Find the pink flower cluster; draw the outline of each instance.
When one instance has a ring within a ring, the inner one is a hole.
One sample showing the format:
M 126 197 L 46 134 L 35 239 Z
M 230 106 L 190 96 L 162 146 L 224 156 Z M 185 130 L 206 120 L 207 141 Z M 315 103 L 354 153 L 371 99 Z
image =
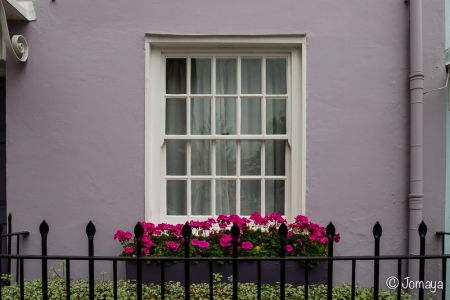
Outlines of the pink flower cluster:
M 169 242 L 168 243 L 167 241 L 166 246 L 171 249 L 172 252 L 177 252 L 178 248 L 179 248 L 180 244 L 172 241 Z
M 245 230 L 248 229 L 248 224 L 252 221 L 244 217 L 240 217 L 237 215 L 233 214 L 229 216 L 223 215 L 219 215 L 217 219 L 217 223 L 218 223 L 220 228 L 223 229 L 227 227 L 232 224 L 236 223 L 241 230 Z
M 177 224 L 175 225 L 164 223 L 159 224 L 155 226 L 153 223 L 147 222 L 141 222 L 141 224 L 144 228 L 144 232 L 148 234 L 149 235 L 154 235 L 159 236 L 163 234 L 173 234 L 177 237 L 181 236 L 181 232 L 182 230 L 183 224 Z
M 315 223 L 309 221 L 307 217 L 299 215 L 295 218 L 295 222 L 289 225 L 290 229 L 310 234 L 309 239 L 311 241 L 318 241 L 323 244 L 325 244 L 328 242 L 328 238 L 326 234 L 326 228 L 319 225 Z M 339 242 L 340 238 L 340 234 L 335 234 L 334 238 L 335 242 Z
M 118 230 L 114 236 L 114 240 L 118 239 L 121 240 L 128 240 L 132 238 L 132 234 L 129 232 L 125 232 L 121 230 Z
M 280 223 L 287 222 L 287 220 L 282 217 L 282 215 L 276 212 L 273 212 L 272 214 L 265 217 L 262 217 L 259 212 L 254 212 L 250 217 L 250 218 L 256 226 L 257 225 L 261 225 L 266 226 L 269 222 Z
M 193 239 L 192 241 L 191 239 L 191 244 L 195 247 L 199 248 L 199 251 L 203 253 L 206 253 L 206 247 L 207 249 L 210 245 L 207 241 L 203 240 Z

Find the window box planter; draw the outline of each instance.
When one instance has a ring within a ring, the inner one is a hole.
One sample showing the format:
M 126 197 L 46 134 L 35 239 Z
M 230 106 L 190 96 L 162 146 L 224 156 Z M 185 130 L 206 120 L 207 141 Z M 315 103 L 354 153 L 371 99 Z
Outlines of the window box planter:
M 261 283 L 274 285 L 280 281 L 280 262 L 276 261 L 267 261 L 261 263 Z M 305 267 L 298 262 L 294 261 L 286 261 L 286 282 L 295 286 L 304 285 L 305 279 Z M 238 281 L 242 283 L 257 283 L 257 261 L 240 262 L 238 268 Z M 191 262 L 190 271 L 190 280 L 192 284 L 205 283 L 209 283 L 209 262 L 201 261 L 196 264 Z M 161 284 L 161 263 L 153 262 L 149 264 L 144 263 L 142 269 L 142 282 L 145 283 Z M 165 282 L 173 281 L 180 282 L 184 287 L 184 262 L 170 263 L 166 262 L 165 269 Z M 327 262 L 321 262 L 317 267 L 309 268 L 308 277 L 308 283 L 313 284 L 326 283 L 328 266 Z M 220 273 L 222 276 L 222 282 L 228 282 L 228 277 L 232 275 L 232 264 L 227 262 L 223 265 L 213 261 L 213 273 Z M 135 280 L 137 277 L 137 266 L 136 262 L 126 261 L 126 276 L 127 280 Z

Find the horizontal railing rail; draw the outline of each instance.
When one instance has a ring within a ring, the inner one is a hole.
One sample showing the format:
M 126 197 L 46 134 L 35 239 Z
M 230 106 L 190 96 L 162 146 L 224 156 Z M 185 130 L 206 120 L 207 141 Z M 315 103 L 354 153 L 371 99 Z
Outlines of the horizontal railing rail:
M 427 230 L 424 221 L 419 225 L 420 245 L 420 255 L 380 255 L 380 241 L 382 229 L 378 221 L 373 228 L 373 234 L 375 241 L 374 256 L 365 255 L 359 256 L 334 256 L 333 247 L 335 236 L 335 229 L 332 223 L 327 226 L 326 231 L 328 243 L 328 256 L 310 257 L 296 257 L 286 256 L 285 244 L 288 231 L 287 226 L 282 222 L 278 231 L 280 242 L 279 257 L 238 257 L 238 243 L 240 232 L 238 225 L 234 224 L 231 229 L 233 257 L 190 257 L 189 251 L 190 239 L 192 235 L 192 229 L 188 223 L 183 226 L 182 235 L 184 242 L 184 257 L 156 257 L 148 256 L 142 257 L 142 240 L 144 233 L 144 229 L 141 223 L 137 224 L 134 229 L 137 257 L 113 256 L 94 256 L 94 238 L 96 229 L 93 223 L 89 222 L 86 228 L 86 233 L 88 240 L 88 256 L 64 255 L 47 255 L 47 241 L 49 226 L 44 220 L 39 227 L 41 238 L 41 255 L 9 254 L 0 254 L 0 270 L 2 259 L 15 259 L 19 262 L 17 271 L 19 276 L 17 281 L 20 287 L 20 299 L 25 300 L 24 277 L 24 260 L 41 260 L 42 282 L 42 300 L 48 300 L 48 281 L 47 264 L 49 260 L 65 261 L 66 298 L 71 299 L 71 261 L 88 261 L 89 300 L 94 300 L 95 292 L 94 261 L 111 261 L 113 265 L 113 298 L 118 300 L 118 284 L 117 263 L 124 261 L 136 261 L 136 300 L 142 300 L 142 263 L 147 261 L 172 262 L 176 261 L 184 262 L 184 287 L 185 299 L 190 299 L 191 280 L 190 265 L 196 262 L 202 261 L 209 262 L 209 299 L 214 299 L 213 286 L 213 262 L 220 262 L 229 261 L 232 265 L 232 300 L 238 300 L 239 262 L 257 261 L 257 297 L 261 300 L 261 263 L 269 261 L 279 261 L 280 299 L 285 299 L 286 295 L 285 287 L 286 283 L 286 261 L 293 261 L 305 262 L 304 282 L 304 297 L 308 300 L 308 292 L 309 274 L 310 268 L 308 262 L 313 261 L 321 261 L 327 264 L 328 269 L 327 284 L 327 300 L 333 300 L 333 262 L 338 261 L 350 261 L 352 265 L 351 300 L 354 300 L 356 295 L 356 261 L 373 261 L 374 265 L 373 273 L 374 277 L 373 293 L 374 299 L 378 299 L 379 291 L 380 261 L 397 261 L 397 279 L 402 278 L 402 266 L 403 260 L 419 260 L 419 273 L 410 276 L 417 276 L 420 282 L 424 282 L 425 266 L 427 260 L 438 259 L 444 263 L 450 258 L 450 254 L 425 254 L 425 238 Z M 165 284 L 165 263 L 160 263 L 160 277 L 162 288 Z M 419 300 L 424 300 L 424 287 L 422 284 L 418 289 Z M 401 299 L 402 293 L 402 284 L 397 284 L 397 299 Z M 161 299 L 165 299 L 165 289 L 161 288 Z M 446 267 L 442 274 L 444 281 L 446 276 Z M 4 229 L 0 223 L 0 233 Z M 8 239 L 14 234 L 9 233 Z M 445 294 L 445 287 L 441 293 Z M 0 288 L 0 300 L 2 291 Z M 2 245 L 0 240 L 0 250 Z

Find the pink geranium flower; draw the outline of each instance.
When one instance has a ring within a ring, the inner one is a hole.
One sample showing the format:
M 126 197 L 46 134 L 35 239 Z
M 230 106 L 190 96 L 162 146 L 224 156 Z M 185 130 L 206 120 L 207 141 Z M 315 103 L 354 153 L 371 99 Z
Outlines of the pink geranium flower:
M 167 241 L 166 246 L 171 249 L 172 252 L 176 252 L 178 249 L 180 245 L 181 244 L 176 243 L 172 241 L 169 242 L 168 243 Z
M 287 245 L 285 248 L 288 253 L 292 252 L 293 251 L 293 247 L 291 245 Z
M 130 254 L 134 252 L 133 248 L 129 246 L 125 248 L 123 252 L 127 254 Z
M 242 243 L 242 249 L 245 250 L 251 250 L 253 248 L 253 244 L 249 241 L 246 241 Z
M 118 239 L 121 240 L 129 240 L 132 236 L 133 235 L 129 232 L 125 232 L 121 230 L 118 230 L 114 236 L 114 240 Z
M 207 241 L 203 240 L 198 242 L 198 247 L 203 249 L 209 247 L 210 245 Z
M 232 239 L 231 235 L 225 234 L 223 234 L 220 242 L 220 246 L 224 247 L 231 246 L 231 243 Z

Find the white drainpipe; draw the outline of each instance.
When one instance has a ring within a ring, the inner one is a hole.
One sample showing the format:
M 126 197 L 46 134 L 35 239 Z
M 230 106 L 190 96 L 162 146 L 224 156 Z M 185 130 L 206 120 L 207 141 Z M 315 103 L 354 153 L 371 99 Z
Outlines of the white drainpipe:
M 419 255 L 420 240 L 418 232 L 419 223 L 422 221 L 423 196 L 423 84 L 424 80 L 423 65 L 422 36 L 422 0 L 409 0 L 410 14 L 410 99 L 411 106 L 410 125 L 410 172 L 409 213 L 409 255 Z M 419 269 L 419 260 L 409 260 L 408 267 L 408 273 L 411 279 L 418 279 Z

